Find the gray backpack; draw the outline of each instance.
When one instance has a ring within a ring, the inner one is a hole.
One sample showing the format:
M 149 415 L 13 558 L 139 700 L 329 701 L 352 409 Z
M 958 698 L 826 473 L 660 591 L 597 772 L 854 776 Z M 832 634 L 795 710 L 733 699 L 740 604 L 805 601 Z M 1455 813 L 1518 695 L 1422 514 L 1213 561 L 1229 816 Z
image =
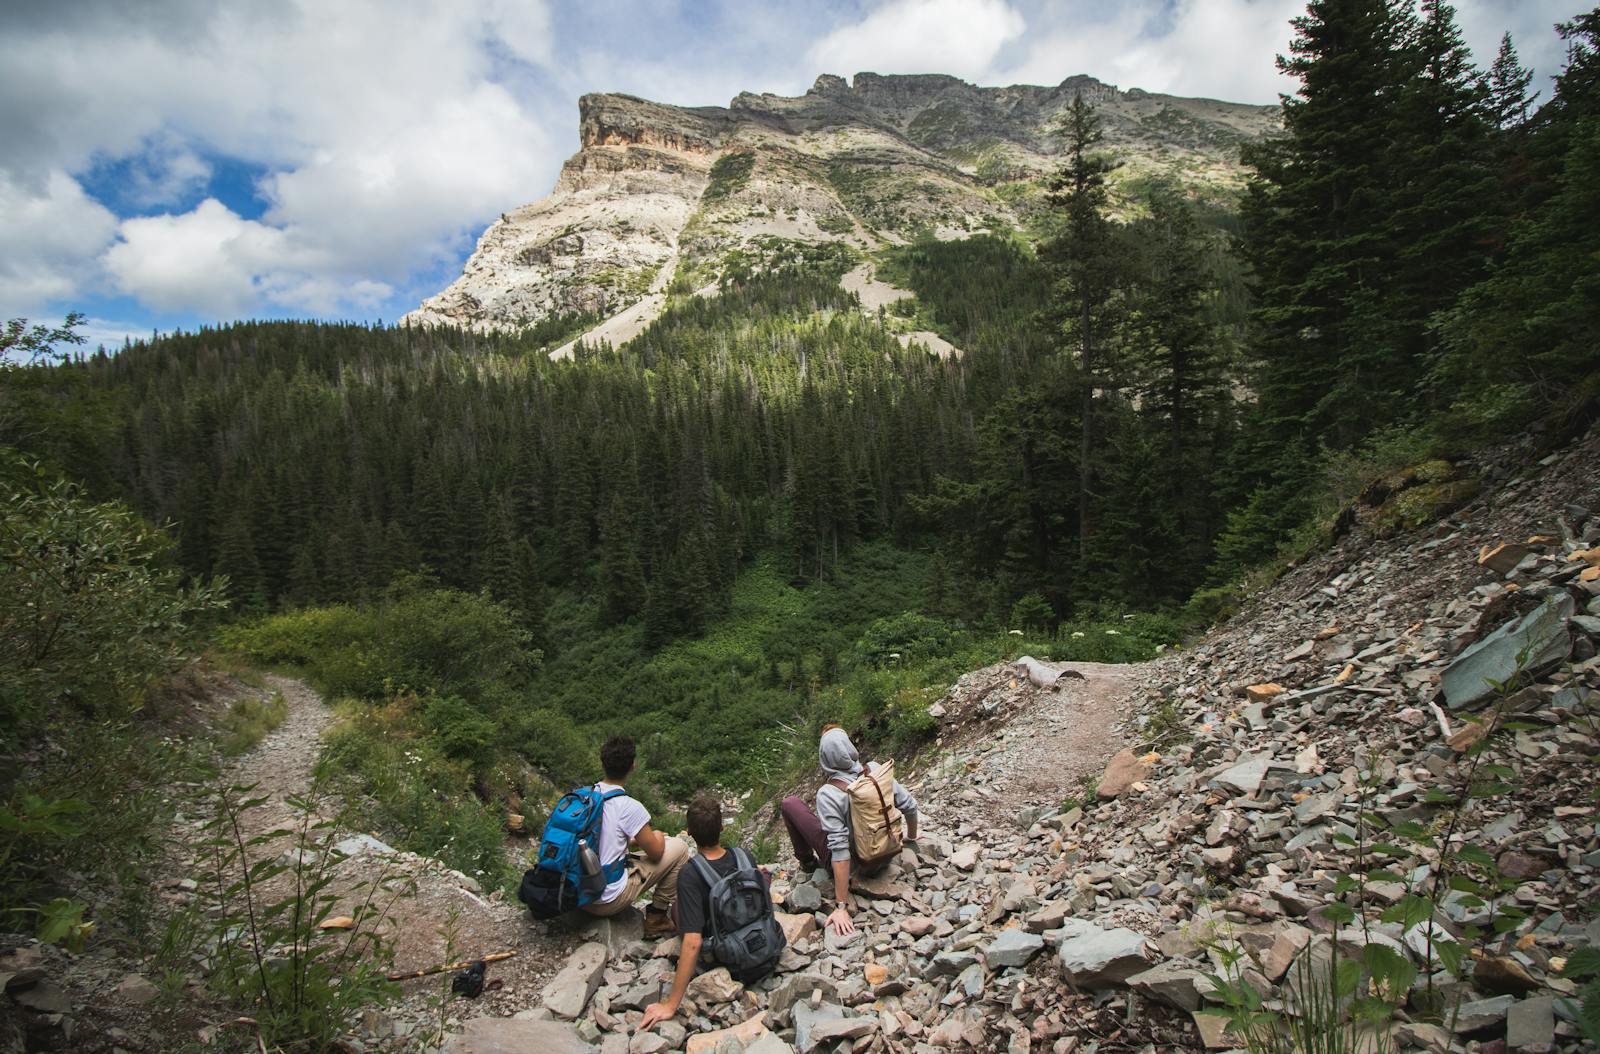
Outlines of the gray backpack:
M 731 849 L 737 870 L 725 877 L 720 876 L 702 856 L 693 856 L 693 863 L 710 888 L 708 924 L 701 955 L 703 960 L 728 968 L 731 976 L 742 984 L 750 984 L 770 974 L 775 967 L 785 945 L 784 933 L 776 921 L 766 880 L 743 849 Z

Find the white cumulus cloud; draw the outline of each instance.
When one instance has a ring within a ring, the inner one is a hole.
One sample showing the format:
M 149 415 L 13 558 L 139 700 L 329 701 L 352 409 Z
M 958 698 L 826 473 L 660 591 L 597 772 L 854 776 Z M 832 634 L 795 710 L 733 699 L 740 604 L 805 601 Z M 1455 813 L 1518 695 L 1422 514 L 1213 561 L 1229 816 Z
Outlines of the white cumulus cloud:
M 86 195 L 78 182 L 60 169 L 45 172 L 37 182 L 30 183 L 0 168 L 0 271 L 0 313 L 7 317 L 30 312 L 32 306 L 73 294 L 92 272 L 94 258 L 111 242 L 117 220 L 110 211 Z
M 862 71 L 885 73 L 945 73 L 969 79 L 981 76 L 1006 44 L 1022 35 L 1027 25 L 1022 15 L 1005 0 L 890 0 L 853 24 L 840 26 L 815 43 L 806 55 L 818 72 L 834 72 L 847 76 Z
M 219 316 L 266 309 L 320 313 L 365 312 L 405 282 L 456 257 L 468 233 L 502 211 L 545 192 L 559 163 L 534 102 L 514 95 L 497 78 L 508 69 L 551 60 L 549 11 L 540 0 L 463 0 L 450 4 L 345 0 L 335 4 L 230 5 L 216 0 L 158 0 L 130 14 L 119 5 L 88 1 L 81 12 L 40 6 L 0 17 L 12 45 L 0 74 L 0 136 L 18 148 L 0 160 L 12 196 L 26 195 L 30 211 L 66 208 L 70 191 L 53 173 L 80 173 L 101 162 L 128 160 L 124 200 L 147 208 L 171 203 L 210 180 L 209 156 L 229 157 L 267 170 L 253 191 L 265 205 L 259 218 L 244 218 L 214 199 L 183 212 L 123 219 L 110 250 L 102 210 L 98 244 L 82 238 L 59 245 L 57 257 L 73 256 L 79 284 L 61 281 L 61 266 L 28 285 L 11 278 L 1 290 L 6 304 L 23 309 L 85 288 L 86 274 L 162 310 Z M 14 240 L 7 221 L 0 236 Z

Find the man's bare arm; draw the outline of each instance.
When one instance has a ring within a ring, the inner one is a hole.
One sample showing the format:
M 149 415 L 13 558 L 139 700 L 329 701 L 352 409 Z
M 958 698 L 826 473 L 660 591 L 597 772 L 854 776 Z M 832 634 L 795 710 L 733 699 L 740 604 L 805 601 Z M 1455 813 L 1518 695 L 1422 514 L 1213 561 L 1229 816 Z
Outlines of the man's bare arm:
M 665 837 L 663 833 L 654 830 L 647 822 L 634 836 L 631 840 L 632 844 L 643 851 L 644 855 L 653 863 L 661 861 L 665 848 Z

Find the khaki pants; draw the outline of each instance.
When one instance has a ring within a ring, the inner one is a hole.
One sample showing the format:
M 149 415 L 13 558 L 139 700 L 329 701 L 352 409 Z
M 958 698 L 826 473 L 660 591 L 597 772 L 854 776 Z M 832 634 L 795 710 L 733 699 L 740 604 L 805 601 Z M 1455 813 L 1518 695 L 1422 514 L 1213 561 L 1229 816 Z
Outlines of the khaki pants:
M 660 860 L 653 862 L 641 854 L 630 857 L 626 886 L 616 898 L 607 902 L 598 902 L 587 905 L 582 909 L 592 915 L 603 917 L 617 915 L 630 908 L 642 893 L 651 890 L 651 906 L 661 910 L 670 910 L 676 899 L 679 874 L 688 856 L 688 844 L 679 837 L 665 837 L 664 851 Z

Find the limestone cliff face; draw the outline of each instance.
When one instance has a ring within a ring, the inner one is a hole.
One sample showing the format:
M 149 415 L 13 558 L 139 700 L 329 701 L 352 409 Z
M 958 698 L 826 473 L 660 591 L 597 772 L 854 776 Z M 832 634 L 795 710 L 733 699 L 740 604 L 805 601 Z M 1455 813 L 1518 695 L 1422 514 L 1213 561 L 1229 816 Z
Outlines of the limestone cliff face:
M 618 94 L 592 94 L 579 100 L 580 150 L 565 164 L 550 196 L 505 214 L 485 231 L 459 279 L 405 317 L 409 322 L 499 329 L 574 310 L 611 315 L 662 292 L 673 279 L 690 290 L 715 281 L 734 260 L 743 267 L 791 254 L 800 246 L 836 241 L 864 252 L 927 232 L 949 239 L 988 229 L 1031 229 L 1043 202 L 1040 177 L 1059 164 L 1061 114 L 1079 92 L 1096 105 L 1124 181 L 1162 172 L 1203 195 L 1226 196 L 1242 183 L 1237 146 L 1275 129 L 1278 109 L 1122 90 L 1081 75 L 1054 86 L 979 87 L 944 75 L 886 76 L 861 72 L 851 81 L 825 74 L 801 97 L 742 93 L 726 107 L 676 107 Z

